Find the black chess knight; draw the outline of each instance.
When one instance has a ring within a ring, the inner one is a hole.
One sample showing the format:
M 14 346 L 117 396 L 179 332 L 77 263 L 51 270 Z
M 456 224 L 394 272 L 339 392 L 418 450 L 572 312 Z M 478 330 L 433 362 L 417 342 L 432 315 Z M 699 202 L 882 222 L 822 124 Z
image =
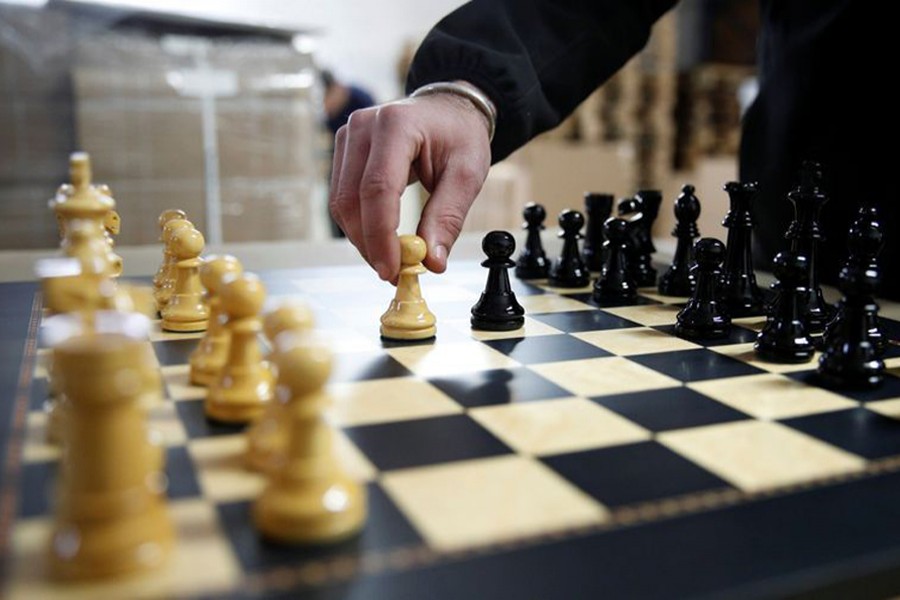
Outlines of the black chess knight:
M 590 280 L 590 274 L 583 261 L 578 245 L 578 241 L 581 237 L 580 231 L 584 224 L 584 217 L 580 212 L 571 210 L 563 210 L 559 216 L 560 231 L 558 236 L 563 239 L 563 245 L 559 259 L 552 267 L 549 278 L 550 285 L 562 288 L 576 288 L 588 286 Z
M 541 232 L 544 228 L 543 223 L 546 217 L 546 211 L 542 205 L 528 202 L 523 211 L 524 222 L 523 227 L 527 232 L 524 248 L 516 263 L 515 272 L 516 277 L 524 280 L 533 279 L 542 279 L 547 277 L 550 269 L 550 262 L 547 258 L 541 240 Z
M 677 223 L 671 234 L 677 238 L 676 248 L 672 263 L 661 277 L 659 283 L 658 290 L 660 294 L 671 296 L 690 296 L 695 286 L 695 281 L 690 271 L 693 261 L 693 252 L 694 240 L 699 237 L 699 230 L 697 224 L 701 209 L 699 201 L 694 193 L 696 189 L 691 185 L 684 185 L 675 203 L 674 211 Z
M 590 271 L 596 272 L 600 271 L 603 265 L 603 246 L 605 239 L 603 233 L 604 223 L 611 215 L 614 197 L 609 194 L 595 193 L 589 192 L 584 194 L 585 209 L 587 220 L 586 234 L 582 251 L 585 264 Z
M 471 310 L 471 325 L 474 330 L 505 331 L 521 328 L 524 324 L 524 309 L 518 302 L 511 288 L 507 269 L 512 268 L 515 264 L 510 258 L 515 250 L 515 239 L 510 233 L 503 231 L 491 231 L 483 238 L 482 247 L 488 258 L 480 264 L 489 269 L 486 286 L 479 300 Z
M 728 230 L 726 250 L 722 278 L 722 293 L 725 304 L 732 316 L 746 316 L 764 313 L 764 297 L 756 282 L 752 261 L 751 238 L 754 223 L 751 211 L 752 203 L 758 192 L 757 183 L 728 182 L 724 187 L 729 196 L 730 208 L 722 223 Z

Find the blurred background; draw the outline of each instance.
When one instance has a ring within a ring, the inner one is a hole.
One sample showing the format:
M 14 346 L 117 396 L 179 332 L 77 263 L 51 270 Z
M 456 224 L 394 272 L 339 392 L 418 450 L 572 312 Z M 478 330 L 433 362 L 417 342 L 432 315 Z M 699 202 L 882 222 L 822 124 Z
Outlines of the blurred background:
M 91 153 L 96 181 L 110 184 L 123 221 L 118 245 L 137 246 L 157 243 L 156 215 L 166 207 L 182 207 L 213 245 L 282 241 L 325 243 L 334 233 L 326 208 L 333 133 L 328 124 L 348 101 L 387 101 L 401 96 L 407 67 L 416 47 L 432 25 L 461 2 L 457 0 L 309 1 L 244 0 L 194 1 L 159 0 L 95 1 L 0 1 L 0 252 L 58 247 L 57 227 L 47 201 L 67 176 L 67 154 L 78 149 Z M 721 184 L 735 177 L 741 110 L 753 98 L 758 3 L 748 0 L 686 0 L 658 23 L 646 49 L 584 103 L 569 120 L 494 167 L 465 227 L 471 232 L 520 227 L 522 206 L 529 201 L 543 202 L 552 216 L 566 207 L 581 208 L 583 193 L 588 190 L 626 196 L 641 188 L 662 188 L 669 206 L 683 183 L 694 183 L 705 208 L 700 224 L 703 234 L 716 235 L 727 201 Z M 412 186 L 404 196 L 402 230 L 413 231 L 424 193 Z M 664 208 L 654 234 L 668 240 L 674 218 Z

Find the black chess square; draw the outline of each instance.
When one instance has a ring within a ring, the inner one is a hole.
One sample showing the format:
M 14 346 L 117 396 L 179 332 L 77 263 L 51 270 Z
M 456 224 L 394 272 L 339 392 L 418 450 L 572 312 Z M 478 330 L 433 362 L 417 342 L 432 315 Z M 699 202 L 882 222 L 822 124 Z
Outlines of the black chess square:
M 224 435 L 232 435 L 242 432 L 247 426 L 216 422 L 208 419 L 205 414 L 203 399 L 175 401 L 175 409 L 190 439 Z
M 171 499 L 198 497 L 202 495 L 196 476 L 192 460 L 186 446 L 174 446 L 165 449 L 165 473 L 168 480 L 167 496 Z
M 871 459 L 900 455 L 900 421 L 876 413 L 860 407 L 851 409 L 819 414 L 783 420 L 783 424 L 852 453 Z
M 887 340 L 900 341 L 900 321 L 879 316 L 878 320 L 881 331 Z
M 353 427 L 343 430 L 375 466 L 382 471 L 500 455 L 512 452 L 508 447 L 465 414 Z
M 341 353 L 334 355 L 334 365 L 330 381 L 337 382 L 347 382 L 411 376 L 412 372 L 391 356 L 381 351 L 371 352 Z
M 429 383 L 436 387 L 462 405 L 468 408 L 483 406 L 524 402 L 571 396 L 571 393 L 526 368 L 511 368 L 476 372 L 468 374 L 429 379 Z
M 615 507 L 730 486 L 726 482 L 669 449 L 653 441 L 638 443 L 547 457 L 542 460 L 560 474 L 606 506 Z
M 345 555 L 359 555 L 367 551 L 384 551 L 399 547 L 421 544 L 422 540 L 414 529 L 378 485 L 373 483 L 367 486 L 368 516 L 364 527 L 360 534 L 338 543 L 314 546 L 283 545 L 269 542 L 262 538 L 252 519 L 252 503 L 247 501 L 222 504 L 217 506 L 224 532 L 228 537 L 242 567 L 250 572 L 286 565 L 295 565 L 309 559 L 320 559 Z
M 529 315 L 534 319 L 567 333 L 602 330 L 641 327 L 638 323 L 622 318 L 600 310 L 573 311 L 535 314 Z
M 711 347 L 754 342 L 757 338 L 757 332 L 747 328 L 736 325 L 732 325 L 727 335 L 720 338 L 684 338 L 698 345 L 706 347 Z M 657 326 L 653 328 L 676 337 L 675 324 L 670 325 Z
M 21 518 L 29 518 L 48 514 L 52 506 L 52 500 L 56 490 L 57 474 L 59 465 L 58 461 L 46 461 L 44 462 L 26 463 L 22 468 L 18 485 L 20 492 L 18 511 Z
M 630 360 L 684 382 L 691 382 L 712 379 L 716 379 L 764 373 L 762 370 L 730 357 L 705 349 L 688 350 L 635 356 L 629 356 Z
M 613 355 L 598 347 L 566 334 L 556 335 L 536 336 L 521 338 L 512 338 L 488 341 L 484 343 L 522 364 L 531 364 L 604 357 Z
M 815 370 L 804 370 L 787 374 L 787 376 L 808 385 L 836 391 L 841 395 L 863 403 L 900 397 L 900 378 L 894 376 L 889 373 L 885 374 L 883 383 L 877 387 L 866 389 L 842 389 L 836 390 L 828 384 L 820 379 Z
M 45 378 L 33 378 L 31 381 L 31 386 L 29 392 L 29 411 L 44 410 L 47 401 L 49 397 L 49 389 L 48 380 Z
M 590 305 L 602 308 L 609 308 L 629 306 L 661 304 L 658 300 L 653 299 L 640 295 L 633 299 L 625 300 L 608 300 L 599 302 L 594 299 L 592 293 L 580 293 L 576 294 L 570 294 L 565 297 L 580 301 Z
M 195 350 L 199 342 L 197 338 L 185 338 L 187 339 L 166 340 L 154 342 L 153 346 L 158 360 L 161 366 L 180 365 L 189 363 L 190 354 Z
M 748 419 L 750 416 L 686 387 L 677 387 L 592 398 L 592 400 L 642 426 L 655 432 L 716 424 Z

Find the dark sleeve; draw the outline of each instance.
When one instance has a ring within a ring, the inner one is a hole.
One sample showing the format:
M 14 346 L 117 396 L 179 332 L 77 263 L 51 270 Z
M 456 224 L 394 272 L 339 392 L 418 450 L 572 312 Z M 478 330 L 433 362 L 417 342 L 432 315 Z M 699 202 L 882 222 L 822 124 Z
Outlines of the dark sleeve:
M 472 0 L 442 19 L 428 35 L 416 53 L 407 81 L 407 94 L 423 85 L 437 81 L 466 80 L 477 86 L 490 96 L 498 108 L 497 130 L 492 145 L 492 161 L 499 161 L 540 133 L 556 126 L 595 89 L 612 75 L 646 44 L 653 23 L 675 4 L 676 0 Z

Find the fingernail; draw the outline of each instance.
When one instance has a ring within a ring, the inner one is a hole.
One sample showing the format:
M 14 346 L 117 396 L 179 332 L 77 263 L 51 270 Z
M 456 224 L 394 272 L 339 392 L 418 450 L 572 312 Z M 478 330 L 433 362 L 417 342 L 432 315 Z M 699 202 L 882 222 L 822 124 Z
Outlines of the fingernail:
M 436 260 L 443 263 L 447 258 L 448 252 L 446 246 L 439 244 L 434 247 L 434 256 Z
M 387 279 L 387 268 L 385 264 L 380 262 L 373 264 L 374 268 L 378 275 L 380 279 L 385 280 Z

